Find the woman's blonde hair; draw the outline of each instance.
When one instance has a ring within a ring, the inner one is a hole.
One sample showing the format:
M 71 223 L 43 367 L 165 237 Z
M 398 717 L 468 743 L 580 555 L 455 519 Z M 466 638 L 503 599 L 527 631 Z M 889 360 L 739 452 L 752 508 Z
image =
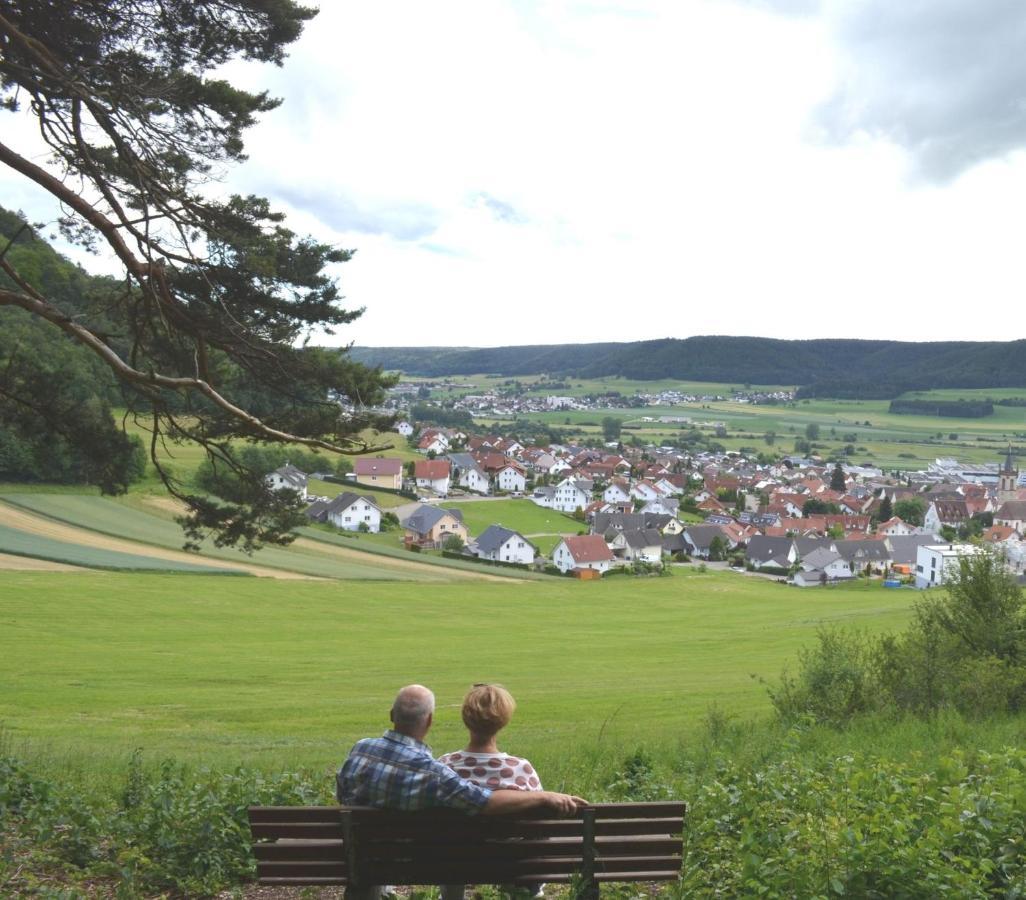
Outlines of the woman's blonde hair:
M 465 697 L 462 708 L 462 719 L 467 728 L 473 733 L 477 734 L 494 735 L 508 724 L 516 707 L 516 703 L 511 694 L 499 684 L 475 684 Z

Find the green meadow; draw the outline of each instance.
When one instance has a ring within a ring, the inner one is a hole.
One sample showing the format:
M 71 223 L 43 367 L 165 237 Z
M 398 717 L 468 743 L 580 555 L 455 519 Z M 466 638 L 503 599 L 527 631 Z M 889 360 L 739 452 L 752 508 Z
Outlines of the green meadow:
M 476 681 L 502 681 L 521 702 L 506 742 L 557 778 L 573 779 L 570 758 L 587 752 L 620 753 L 641 745 L 668 750 L 690 737 L 712 705 L 729 714 L 760 716 L 770 709 L 762 679 L 774 679 L 823 624 L 844 623 L 872 631 L 901 628 L 909 615 L 913 592 L 882 589 L 878 584 L 805 592 L 762 579 L 687 570 L 667 579 L 474 583 L 294 582 L 185 575 L 0 573 L 0 720 L 13 744 L 30 748 L 33 756 L 99 776 L 122 769 L 132 751 L 224 766 L 244 763 L 270 769 L 303 767 L 327 771 L 355 740 L 385 728 L 392 693 L 401 684 L 418 680 L 435 688 L 440 707 L 432 743 L 440 750 L 457 747 L 464 738 L 457 707 L 467 686 Z

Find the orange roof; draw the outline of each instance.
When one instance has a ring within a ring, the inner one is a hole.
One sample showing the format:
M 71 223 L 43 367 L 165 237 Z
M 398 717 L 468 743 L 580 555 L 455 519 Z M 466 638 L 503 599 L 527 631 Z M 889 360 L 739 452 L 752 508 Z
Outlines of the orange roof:
M 436 459 L 434 460 L 423 460 L 415 462 L 414 471 L 414 478 L 421 479 L 435 480 L 444 478 L 450 475 L 450 465 L 448 461 Z
M 614 557 L 603 537 L 597 534 L 592 535 L 574 536 L 564 536 L 563 540 L 576 563 L 582 563 L 604 561 L 612 561 Z

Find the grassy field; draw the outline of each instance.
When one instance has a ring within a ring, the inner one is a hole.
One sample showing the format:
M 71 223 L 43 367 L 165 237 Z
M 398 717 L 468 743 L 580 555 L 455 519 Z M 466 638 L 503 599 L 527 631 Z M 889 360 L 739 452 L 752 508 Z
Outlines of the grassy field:
M 469 683 L 490 679 L 510 686 L 521 705 L 507 742 L 555 774 L 567 771 L 566 749 L 616 751 L 641 745 L 671 748 L 691 732 L 712 703 L 728 713 L 759 714 L 769 709 L 761 678 L 774 678 L 823 623 L 841 622 L 872 630 L 900 627 L 907 619 L 913 594 L 870 585 L 805 592 L 756 578 L 698 572 L 638 582 L 618 578 L 591 584 L 559 579 L 536 583 L 446 584 L 292 582 L 200 576 L 0 573 L 0 717 L 10 738 L 44 758 L 62 759 L 101 774 L 108 766 L 121 766 L 132 749 L 224 765 L 309 766 L 327 771 L 356 739 L 384 728 L 391 694 L 399 684 L 418 680 L 435 687 L 440 702 L 433 744 L 442 751 L 463 741 L 457 704 Z
M 511 499 L 507 500 L 471 500 L 442 502 L 441 507 L 458 508 L 463 514 L 464 521 L 472 535 L 476 536 L 492 524 L 499 524 L 526 535 L 553 535 L 567 533 L 576 534 L 583 526 L 569 516 L 559 512 L 541 507 L 527 499 Z
M 220 570 L 202 565 L 200 561 L 194 564 L 154 558 L 150 556 L 113 551 L 32 534 L 0 524 L 0 552 L 37 559 L 92 568 L 127 571 L 184 572 L 195 574 L 244 574 L 240 571 Z
M 3 495 L 0 499 L 12 506 L 82 530 L 80 539 L 86 544 L 90 532 L 137 543 L 140 553 L 145 554 L 145 546 L 179 550 L 184 539 L 181 528 L 173 519 L 174 512 L 168 508 L 149 505 L 145 497 L 130 495 L 122 501 L 87 495 L 28 493 Z M 474 577 L 475 573 L 444 565 L 427 566 L 411 555 L 407 559 L 383 558 L 362 553 L 356 547 L 339 547 L 305 538 L 301 538 L 287 548 L 266 547 L 253 557 L 231 548 L 218 548 L 208 541 L 204 543 L 195 560 L 200 564 L 206 558 L 243 564 L 254 563 L 266 569 L 287 571 L 320 578 L 419 581 L 441 581 Z

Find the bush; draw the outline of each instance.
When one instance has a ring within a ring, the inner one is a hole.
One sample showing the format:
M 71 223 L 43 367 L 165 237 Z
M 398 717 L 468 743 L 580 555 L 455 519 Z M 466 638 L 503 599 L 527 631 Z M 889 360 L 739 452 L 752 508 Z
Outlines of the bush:
M 246 808 L 251 805 L 295 805 L 328 802 L 327 779 L 289 773 L 270 777 L 242 767 L 231 772 L 196 771 L 169 760 L 147 772 L 136 755 L 131 762 L 120 796 L 102 801 L 84 798 L 78 790 L 31 775 L 19 760 L 0 755 L 0 814 L 9 831 L 26 843 L 18 849 L 32 859 L 69 867 L 86 875 L 117 877 L 119 896 L 149 896 L 166 892 L 187 896 L 211 896 L 254 875 Z M 14 895 L 34 893 L 31 873 L 23 882 L 5 880 L 4 889 Z
M 1026 752 L 1013 749 L 997 755 L 980 754 L 976 761 L 959 753 L 942 760 L 936 772 L 919 773 L 900 763 L 847 755 L 815 766 L 788 761 L 757 769 L 722 764 L 715 778 L 697 787 L 685 825 L 685 856 L 680 895 L 702 897 L 762 896 L 771 897 L 900 897 L 907 898 L 1019 896 L 1026 877 L 1022 837 L 1026 821 Z
M 799 651 L 799 673 L 793 677 L 786 672 L 782 675 L 779 685 L 768 690 L 777 715 L 785 722 L 795 722 L 806 718 L 833 725 L 844 725 L 854 717 L 877 707 L 879 700 L 877 685 L 872 672 L 873 644 L 859 632 L 823 628 L 817 633 L 817 646 Z

